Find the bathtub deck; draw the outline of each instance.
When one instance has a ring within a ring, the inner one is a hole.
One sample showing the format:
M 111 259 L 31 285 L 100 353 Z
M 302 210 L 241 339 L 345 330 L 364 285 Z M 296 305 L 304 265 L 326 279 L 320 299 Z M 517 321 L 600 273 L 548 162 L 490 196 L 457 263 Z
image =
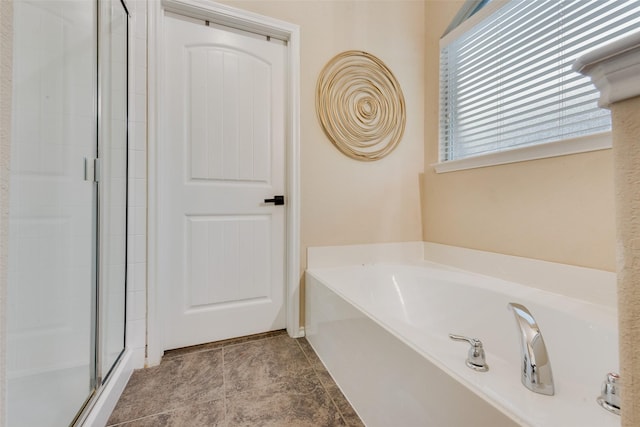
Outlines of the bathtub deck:
M 305 339 L 291 339 L 283 330 L 271 333 L 171 351 L 166 354 L 158 367 L 135 371 L 108 422 L 109 426 L 137 427 L 152 426 L 188 426 L 192 427 L 235 426 L 364 426 Z

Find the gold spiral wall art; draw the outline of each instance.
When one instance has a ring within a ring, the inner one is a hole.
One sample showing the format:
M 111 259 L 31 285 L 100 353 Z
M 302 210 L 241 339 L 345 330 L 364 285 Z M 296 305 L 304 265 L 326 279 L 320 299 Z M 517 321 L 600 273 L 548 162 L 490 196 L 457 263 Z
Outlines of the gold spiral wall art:
M 316 89 L 316 112 L 325 133 L 332 143 L 344 154 L 354 159 L 362 161 L 373 161 L 381 159 L 393 151 L 401 139 L 405 129 L 406 117 L 405 101 L 400 85 L 391 71 L 380 59 L 366 52 L 353 50 L 343 52 L 337 55 L 326 64 L 319 76 Z

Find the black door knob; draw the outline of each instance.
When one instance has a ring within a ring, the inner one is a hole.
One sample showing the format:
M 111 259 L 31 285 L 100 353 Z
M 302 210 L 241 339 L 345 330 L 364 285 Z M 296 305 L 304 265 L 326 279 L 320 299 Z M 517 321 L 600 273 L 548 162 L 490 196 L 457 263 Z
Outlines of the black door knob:
M 264 199 L 264 203 L 274 203 L 274 205 L 284 205 L 284 196 L 282 195 L 277 195 L 272 199 Z

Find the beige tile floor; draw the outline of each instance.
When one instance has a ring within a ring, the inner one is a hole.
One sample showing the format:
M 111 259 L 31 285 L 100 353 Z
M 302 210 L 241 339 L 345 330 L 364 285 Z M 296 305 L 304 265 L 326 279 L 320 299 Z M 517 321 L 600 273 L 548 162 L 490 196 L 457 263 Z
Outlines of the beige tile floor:
M 180 427 L 293 426 L 297 427 L 364 426 L 305 339 L 291 339 L 283 330 L 269 333 L 170 351 L 166 353 L 160 365 L 152 368 L 135 371 L 108 421 L 108 426 L 145 427 L 175 426 Z

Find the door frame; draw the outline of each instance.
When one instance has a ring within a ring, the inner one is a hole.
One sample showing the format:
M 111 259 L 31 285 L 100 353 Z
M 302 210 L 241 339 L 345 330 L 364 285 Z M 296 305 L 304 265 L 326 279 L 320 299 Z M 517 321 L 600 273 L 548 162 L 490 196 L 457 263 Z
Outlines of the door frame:
M 300 27 L 296 25 L 208 0 L 164 0 L 148 2 L 148 94 L 147 103 L 148 125 L 148 198 L 147 261 L 147 334 L 146 365 L 158 365 L 163 354 L 163 308 L 167 306 L 166 292 L 157 281 L 158 273 L 157 245 L 158 237 L 158 140 L 161 136 L 160 119 L 162 101 L 163 65 L 163 31 L 164 13 L 168 11 L 190 17 L 207 20 L 221 25 L 287 41 L 287 79 L 286 132 L 287 140 L 285 144 L 286 156 L 285 184 L 287 198 L 285 228 L 285 290 L 286 330 L 291 337 L 304 337 L 304 330 L 300 323 L 300 164 L 299 158 L 300 134 Z

